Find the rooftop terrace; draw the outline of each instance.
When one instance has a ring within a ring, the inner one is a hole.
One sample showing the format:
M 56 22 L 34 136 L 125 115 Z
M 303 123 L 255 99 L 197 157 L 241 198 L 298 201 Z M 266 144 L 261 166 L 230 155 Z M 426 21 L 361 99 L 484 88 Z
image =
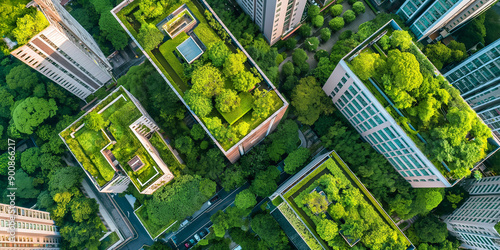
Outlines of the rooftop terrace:
M 470 107 L 462 98 L 458 90 L 451 86 L 448 82 L 412 41 L 409 34 L 392 21 L 376 32 L 343 58 L 345 62 L 407 134 L 443 175 L 451 181 L 459 179 L 469 174 L 474 165 L 489 154 L 487 139 L 492 137 L 491 132 Z
M 310 249 L 328 249 L 336 247 L 340 249 L 348 249 L 353 246 L 359 244 L 370 249 L 381 249 L 393 247 L 395 249 L 412 249 L 413 245 L 349 168 L 345 164 L 335 152 L 331 152 L 318 157 L 301 171 L 280 187 L 271 198 L 277 209 L 272 211 L 273 216 L 284 226 L 288 224 L 280 222 L 283 216 L 300 236 Z M 337 233 L 333 235 L 326 235 L 316 228 L 324 226 L 328 223 Z M 356 225 L 365 225 L 357 230 L 351 230 Z M 284 230 L 290 238 L 290 230 Z M 275 216 L 278 212 L 281 216 Z
M 166 176 L 166 183 L 174 177 L 167 166 L 158 155 L 158 150 L 163 150 L 161 146 L 155 146 L 153 142 L 162 137 L 157 132 L 158 128 L 146 113 L 141 112 L 142 107 L 138 106 L 135 100 L 124 88 L 120 87 L 72 124 L 60 133 L 60 135 L 82 166 L 95 182 L 101 187 L 107 184 L 114 176 L 123 171 L 128 176 L 139 191 L 143 192 L 161 178 Z
M 235 151 L 237 144 L 249 135 L 274 114 L 286 106 L 286 102 L 267 79 L 262 72 L 235 40 L 231 41 L 228 34 L 215 17 L 198 0 L 190 1 L 184 4 L 175 0 L 163 14 L 155 18 L 144 18 L 139 6 L 140 0 L 121 2 L 112 12 L 129 34 L 140 47 L 167 82 L 174 90 L 184 104 L 189 107 L 196 120 L 200 123 L 223 152 Z M 165 34 L 163 41 L 154 49 L 146 51 L 138 39 L 141 27 L 147 24 L 153 24 L 175 34 L 174 36 Z M 212 103 L 224 102 L 216 98 L 220 93 L 230 93 L 236 102 L 229 108 L 225 108 L 226 104 L 212 106 Z M 238 72 L 229 73 L 224 62 L 231 58 L 242 67 Z M 209 51 L 219 51 L 226 56 L 220 60 Z M 263 107 L 256 108 L 258 103 L 269 103 Z M 207 89 L 207 85 L 214 86 L 215 90 Z M 207 99 L 201 98 L 209 92 Z M 218 26 L 214 30 L 211 26 Z

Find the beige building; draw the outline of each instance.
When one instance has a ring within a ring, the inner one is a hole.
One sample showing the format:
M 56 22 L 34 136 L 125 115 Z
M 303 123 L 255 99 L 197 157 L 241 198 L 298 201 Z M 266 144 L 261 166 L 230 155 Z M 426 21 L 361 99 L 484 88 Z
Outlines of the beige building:
M 12 250 L 17 249 L 34 249 L 38 250 L 49 249 L 59 249 L 60 240 L 60 236 L 54 221 L 50 219 L 50 213 L 46 212 L 14 206 L 15 219 L 14 221 L 15 233 L 14 240 L 13 242 L 9 230 L 11 222 L 10 217 L 11 207 L 6 204 L 0 204 L 0 249 Z
M 270 44 L 272 45 L 282 38 L 281 37 L 291 31 L 299 25 L 304 11 L 307 0 L 235 0 L 240 6 L 252 19 L 259 27 Z
M 10 55 L 12 55 L 72 93 L 82 99 L 93 93 L 112 79 L 111 71 L 112 67 L 90 34 L 60 5 L 59 1 L 51 0 L 34 0 L 35 4 L 43 13 L 50 24 L 48 27 L 30 39 L 28 43 L 13 50 Z

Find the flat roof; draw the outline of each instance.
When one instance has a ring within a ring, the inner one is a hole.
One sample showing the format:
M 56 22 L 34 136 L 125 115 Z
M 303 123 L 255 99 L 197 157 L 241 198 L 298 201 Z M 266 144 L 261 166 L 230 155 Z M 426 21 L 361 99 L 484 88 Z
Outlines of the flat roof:
M 188 38 L 183 42 L 179 45 L 178 44 L 177 49 L 188 63 L 192 62 L 201 56 L 204 52 L 191 36 Z

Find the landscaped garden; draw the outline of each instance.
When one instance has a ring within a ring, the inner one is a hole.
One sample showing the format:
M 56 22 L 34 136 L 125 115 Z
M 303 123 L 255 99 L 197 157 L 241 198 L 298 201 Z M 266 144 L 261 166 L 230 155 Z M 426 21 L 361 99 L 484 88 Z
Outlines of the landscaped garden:
M 256 69 L 250 66 L 244 53 L 235 48 L 228 38 L 229 36 L 208 10 L 204 9 L 198 1 L 189 1 L 184 4 L 180 1 L 173 1 L 168 4 L 158 1 L 149 1 L 135 0 L 115 14 L 136 39 L 151 59 L 170 82 L 172 86 L 185 101 L 191 109 L 202 121 L 224 150 L 228 150 L 251 131 L 283 106 L 283 102 L 276 92 L 266 83 Z M 202 56 L 190 63 L 186 61 L 183 51 L 177 48 L 182 43 L 189 38 L 205 52 Z M 149 2 L 155 2 L 149 7 Z
M 306 242 L 311 249 L 321 249 L 320 243 L 324 248 L 332 248 L 347 249 L 357 244 L 361 244 L 370 249 L 405 249 L 412 245 L 376 201 L 339 157 L 334 153 L 321 163 L 308 175 L 283 194 L 284 201 L 277 207 Z
M 157 179 L 161 177 L 164 173 L 145 148 L 134 133 L 129 126 L 143 115 L 128 95 L 123 89 L 119 89 L 102 101 L 90 112 L 81 118 L 71 126 L 60 133 L 77 159 L 96 181 L 101 187 L 110 181 L 114 177 L 116 170 L 104 156 L 108 150 L 127 174 L 140 192 L 144 190 Z M 134 156 L 138 156 L 143 165 L 141 168 L 134 171 L 128 163 Z M 165 153 L 162 147 L 159 151 Z M 154 136 L 158 136 L 155 131 Z
M 117 233 L 115 232 L 113 232 L 107 236 L 102 240 L 101 241 L 101 245 L 97 248 L 100 250 L 105 250 L 107 249 L 120 240 L 120 239 Z
M 382 36 L 373 36 L 373 40 L 366 40 L 363 44 L 371 45 L 360 51 L 354 51 L 347 55 L 347 59 L 359 52 L 358 56 L 348 63 L 351 69 L 364 83 L 385 108 L 401 126 L 406 133 L 441 172 L 452 181 L 469 175 L 475 163 L 486 157 L 488 145 L 487 139 L 491 137 L 491 131 L 461 97 L 459 91 L 450 85 L 446 80 L 412 41 L 412 37 L 405 31 L 387 29 L 387 33 Z

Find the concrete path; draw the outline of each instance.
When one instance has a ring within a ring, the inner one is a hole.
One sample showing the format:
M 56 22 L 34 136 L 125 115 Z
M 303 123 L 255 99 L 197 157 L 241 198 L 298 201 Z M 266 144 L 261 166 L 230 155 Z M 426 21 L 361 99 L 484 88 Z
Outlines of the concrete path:
M 320 43 L 317 50 L 324 50 L 331 54 L 333 45 L 338 41 L 341 33 L 346 30 L 350 30 L 354 33 L 358 31 L 358 27 L 363 23 L 374 19 L 377 15 L 362 1 L 365 6 L 365 12 L 356 17 L 354 21 L 350 23 L 345 25 L 342 29 L 336 32 L 332 32 L 332 35 L 330 39 L 324 43 Z M 324 18 L 324 25 L 319 28 L 312 28 L 312 35 L 319 38 L 320 34 L 320 30 L 325 27 L 329 27 L 328 22 L 333 18 L 327 8 Z M 314 59 L 315 52 L 306 51 L 309 58 L 307 61 L 311 69 L 314 69 L 317 65 L 318 62 Z M 351 4 L 350 6 L 346 0 L 342 3 L 344 11 L 351 9 Z M 280 73 L 281 72 L 283 64 L 288 61 L 291 61 L 291 54 L 279 66 Z M 297 44 L 296 48 L 303 48 L 303 42 Z

